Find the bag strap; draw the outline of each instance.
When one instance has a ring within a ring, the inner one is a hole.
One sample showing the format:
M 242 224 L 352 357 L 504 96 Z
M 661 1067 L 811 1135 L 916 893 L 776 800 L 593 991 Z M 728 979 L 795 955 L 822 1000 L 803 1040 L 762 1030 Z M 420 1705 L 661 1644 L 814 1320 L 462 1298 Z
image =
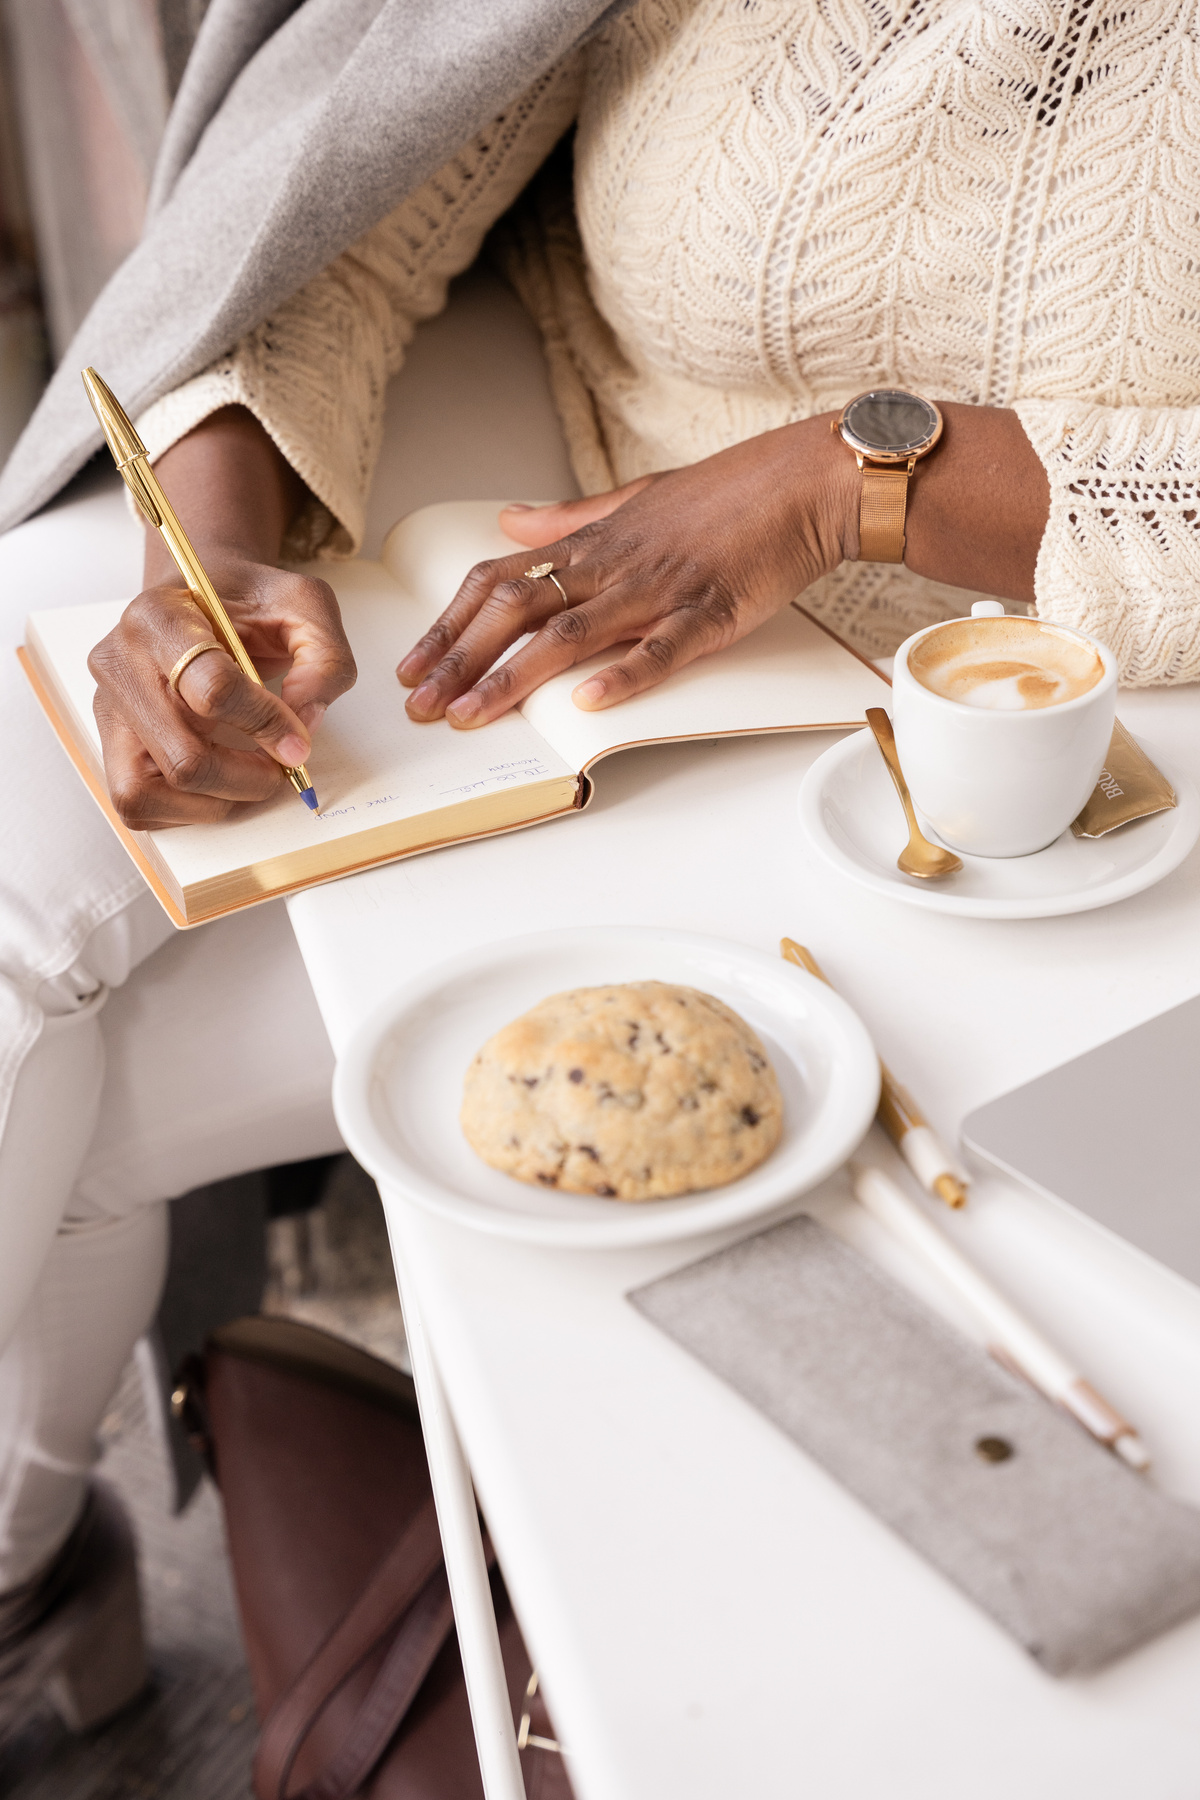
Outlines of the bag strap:
M 253 1770 L 253 1789 L 261 1800 L 352 1800 L 383 1754 L 453 1628 L 453 1616 L 434 1504 L 430 1497 L 370 1577 L 361 1594 L 274 1705 L 263 1726 Z M 297 1793 L 287 1797 L 287 1781 L 303 1744 L 332 1700 L 402 1619 L 399 1631 L 344 1740 L 325 1767 Z
M 376 1767 L 425 1680 L 431 1666 L 451 1633 L 453 1614 L 444 1568 L 438 1570 L 414 1603 L 347 1736 L 327 1768 L 294 1796 L 294 1800 L 346 1800 L 358 1794 Z

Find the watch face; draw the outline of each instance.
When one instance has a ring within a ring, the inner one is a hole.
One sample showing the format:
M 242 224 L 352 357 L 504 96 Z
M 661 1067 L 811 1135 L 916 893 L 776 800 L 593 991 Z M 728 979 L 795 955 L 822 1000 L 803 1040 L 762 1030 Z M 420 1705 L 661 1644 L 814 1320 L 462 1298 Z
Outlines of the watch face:
M 885 388 L 868 392 L 855 398 L 847 407 L 843 416 L 844 433 L 857 449 L 879 455 L 901 456 L 930 446 L 940 433 L 941 421 L 938 411 L 929 401 L 905 391 Z

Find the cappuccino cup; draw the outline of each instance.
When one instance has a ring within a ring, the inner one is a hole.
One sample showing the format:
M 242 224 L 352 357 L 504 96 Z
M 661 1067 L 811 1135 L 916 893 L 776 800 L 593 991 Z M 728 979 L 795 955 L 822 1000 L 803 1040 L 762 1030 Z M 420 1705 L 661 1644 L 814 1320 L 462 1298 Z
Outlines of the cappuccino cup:
M 916 808 L 946 846 L 976 856 L 1007 857 L 1031 854 L 1053 843 L 1081 811 L 1104 766 L 1115 721 L 1117 666 L 1108 648 L 1075 629 L 1003 612 L 998 603 L 980 602 L 969 618 L 944 622 L 914 634 L 898 649 L 893 676 L 893 722 L 898 754 Z

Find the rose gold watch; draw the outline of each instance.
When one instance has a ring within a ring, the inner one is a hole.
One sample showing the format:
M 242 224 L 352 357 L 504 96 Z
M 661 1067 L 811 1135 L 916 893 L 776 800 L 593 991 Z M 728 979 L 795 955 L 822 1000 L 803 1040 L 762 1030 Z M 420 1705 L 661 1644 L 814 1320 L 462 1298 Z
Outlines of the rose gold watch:
M 943 419 L 935 404 L 903 389 L 881 388 L 862 393 L 850 400 L 830 426 L 854 452 L 862 474 L 858 560 L 902 563 L 905 549 L 905 523 L 909 483 L 918 460 L 933 451 L 943 432 Z

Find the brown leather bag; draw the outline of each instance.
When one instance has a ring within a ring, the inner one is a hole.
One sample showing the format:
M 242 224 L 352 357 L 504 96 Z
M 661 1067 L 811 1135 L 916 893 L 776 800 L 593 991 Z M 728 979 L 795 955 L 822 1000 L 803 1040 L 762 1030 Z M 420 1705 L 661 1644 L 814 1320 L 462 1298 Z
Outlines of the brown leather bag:
M 484 1800 L 414 1389 L 402 1372 L 331 1335 L 295 1321 L 255 1316 L 222 1327 L 182 1370 L 175 1402 L 220 1486 L 247 1657 L 262 1731 L 252 1781 L 259 1800 Z M 521 1718 L 522 1766 L 529 1800 L 572 1800 L 571 1789 L 503 1583 L 485 1540 L 514 1721 Z

